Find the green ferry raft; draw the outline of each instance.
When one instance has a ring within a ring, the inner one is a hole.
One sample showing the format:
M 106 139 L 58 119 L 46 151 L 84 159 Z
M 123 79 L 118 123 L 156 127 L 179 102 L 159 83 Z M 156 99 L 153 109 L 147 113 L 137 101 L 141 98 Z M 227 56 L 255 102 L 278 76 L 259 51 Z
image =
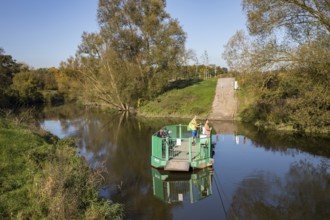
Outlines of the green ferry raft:
M 162 168 L 168 171 L 188 171 L 192 169 L 198 168 L 213 167 L 213 149 L 211 141 L 211 137 L 207 137 L 207 135 L 202 133 L 203 128 L 200 127 L 195 143 L 192 143 L 191 131 L 188 131 L 188 126 L 179 124 L 180 125 L 169 125 L 162 128 L 158 131 L 152 135 L 152 145 L 151 166 L 158 168 Z

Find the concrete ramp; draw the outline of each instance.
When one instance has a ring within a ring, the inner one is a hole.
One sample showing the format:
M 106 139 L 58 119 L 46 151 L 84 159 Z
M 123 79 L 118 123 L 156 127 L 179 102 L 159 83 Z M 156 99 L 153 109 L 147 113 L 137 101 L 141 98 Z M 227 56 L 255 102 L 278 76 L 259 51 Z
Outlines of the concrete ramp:
M 217 84 L 216 89 L 216 93 L 214 99 L 212 109 L 212 111 L 208 118 L 212 120 L 234 120 L 237 109 L 237 100 L 235 96 L 235 79 L 233 78 L 219 78 Z
M 166 167 L 165 165 L 164 170 L 169 171 L 189 171 L 190 165 L 188 161 L 169 160 L 168 162 L 167 160 Z

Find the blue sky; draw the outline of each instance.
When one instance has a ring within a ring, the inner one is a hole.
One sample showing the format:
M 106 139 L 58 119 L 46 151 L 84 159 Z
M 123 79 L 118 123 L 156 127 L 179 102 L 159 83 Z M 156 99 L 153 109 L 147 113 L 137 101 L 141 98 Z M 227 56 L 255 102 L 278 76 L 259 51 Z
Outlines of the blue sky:
M 65 60 L 70 56 L 74 55 L 80 42 L 83 31 L 90 32 L 98 31 L 98 26 L 96 17 L 98 0 L 0 0 L 0 46 L 4 49 L 6 54 L 10 54 L 19 62 L 23 62 L 35 68 L 48 67 L 58 67 L 60 62 Z M 229 39 L 238 30 L 245 29 L 246 20 L 241 8 L 241 0 L 167 0 L 167 10 L 173 18 L 177 19 L 187 34 L 186 48 L 193 49 L 196 53 L 200 63 L 202 62 L 202 56 L 206 50 L 209 58 L 209 64 L 216 64 L 222 66 L 226 66 L 225 62 L 222 58 L 223 47 Z

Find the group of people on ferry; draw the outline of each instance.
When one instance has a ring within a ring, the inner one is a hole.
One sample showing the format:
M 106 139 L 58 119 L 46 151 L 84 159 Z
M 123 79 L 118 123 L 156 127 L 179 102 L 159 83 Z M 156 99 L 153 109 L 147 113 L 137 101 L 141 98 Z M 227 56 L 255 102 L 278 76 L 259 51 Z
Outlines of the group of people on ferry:
M 193 119 L 190 121 L 189 125 L 188 125 L 192 132 L 192 144 L 195 144 L 196 142 L 197 134 L 197 130 L 201 125 L 202 124 L 198 124 L 196 118 L 197 120 L 197 116 L 195 115 Z M 203 127 L 203 134 L 204 134 L 208 137 L 210 137 L 211 133 L 212 127 L 209 126 L 209 122 L 207 118 Z

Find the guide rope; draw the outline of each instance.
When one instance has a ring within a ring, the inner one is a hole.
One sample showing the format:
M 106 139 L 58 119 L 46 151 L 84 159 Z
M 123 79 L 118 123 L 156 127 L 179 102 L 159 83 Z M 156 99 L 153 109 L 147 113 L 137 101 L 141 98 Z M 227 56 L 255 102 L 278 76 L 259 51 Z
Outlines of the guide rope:
M 217 191 L 221 201 L 223 210 L 224 210 L 225 216 L 227 220 L 228 220 L 228 215 L 225 208 L 224 203 L 224 201 L 221 195 L 221 192 L 220 191 L 221 190 L 223 195 L 227 201 L 229 201 L 228 198 L 227 198 L 222 186 L 221 185 L 220 179 L 219 178 L 215 170 L 214 169 L 214 173 L 216 177 L 215 180 Z M 237 219 L 238 219 L 235 213 L 233 213 L 234 218 Z M 220 188 L 220 189 L 219 191 L 219 186 Z
M 218 182 L 219 181 L 220 184 L 220 181 L 218 180 L 217 179 L 217 175 L 215 171 L 215 177 L 216 175 L 215 181 L 218 194 L 221 201 L 222 207 L 225 214 L 226 220 L 228 220 L 227 212 L 226 211 L 223 200 L 221 194 L 220 190 L 219 189 L 217 181 Z

